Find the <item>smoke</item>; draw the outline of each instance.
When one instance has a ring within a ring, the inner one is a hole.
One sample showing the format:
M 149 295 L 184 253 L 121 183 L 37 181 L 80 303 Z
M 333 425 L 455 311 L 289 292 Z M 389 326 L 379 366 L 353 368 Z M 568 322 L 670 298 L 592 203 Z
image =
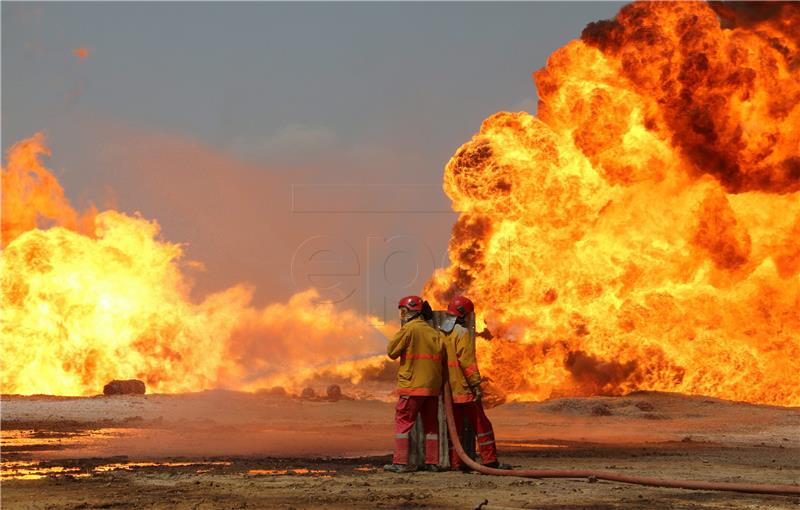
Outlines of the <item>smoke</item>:
M 397 375 L 398 364 L 390 360 L 384 355 L 379 355 L 344 363 L 332 363 L 328 365 L 311 369 L 304 369 L 297 372 L 293 377 L 271 380 L 269 385 L 278 385 L 285 384 L 292 388 L 313 388 L 319 395 L 331 384 L 338 385 L 346 395 L 362 398 L 386 400 L 392 398 Z
M 720 18 L 722 28 L 730 29 L 739 27 L 744 28 L 753 28 L 764 22 L 771 23 L 773 27 L 781 28 L 783 34 L 794 38 L 795 42 L 800 42 L 800 31 L 790 23 L 780 23 L 780 19 L 791 19 L 793 11 L 798 9 L 796 2 L 778 1 L 751 1 L 747 2 L 709 1 L 709 5 Z
M 569 352 L 564 365 L 570 373 L 579 387 L 581 387 L 584 396 L 618 394 L 621 383 L 627 381 L 631 375 L 636 372 L 637 364 L 634 359 L 625 363 L 604 360 L 582 351 Z
M 253 285 L 255 302 L 262 305 L 272 302 L 286 302 L 293 293 L 315 286 L 323 300 L 328 300 L 348 309 L 386 321 L 395 319 L 395 308 L 387 306 L 410 287 L 420 289 L 446 250 L 447 235 L 456 215 L 451 212 L 439 185 L 421 186 L 413 200 L 404 201 L 400 191 L 409 183 L 392 169 L 406 162 L 375 150 L 368 162 L 351 160 L 335 150 L 325 154 L 320 166 L 288 167 L 273 162 L 291 159 L 270 154 L 271 166 L 261 166 L 232 156 L 198 140 L 170 133 L 152 132 L 104 120 L 87 120 L 82 129 L 88 136 L 63 150 L 71 155 L 58 154 L 70 172 L 71 186 L 90 197 L 105 196 L 107 187 L 116 191 L 115 208 L 131 213 L 139 210 L 145 218 L 158 218 L 166 237 L 184 242 L 187 258 L 202 261 L 205 271 L 193 273 L 195 299 L 243 281 Z M 408 208 L 400 214 L 387 214 L 380 207 L 384 204 Z M 417 251 L 429 258 L 408 261 Z
M 384 350 L 386 341 L 382 334 L 356 313 L 351 310 L 341 310 L 328 303 L 319 303 L 319 293 L 314 289 L 293 295 L 286 303 L 272 303 L 261 309 L 249 308 L 243 313 L 231 338 L 230 355 L 243 370 L 244 382 L 252 383 L 273 376 L 283 377 L 301 370 L 307 370 L 379 354 Z
M 582 41 L 611 58 L 619 59 L 623 64 L 620 70 L 636 93 L 650 98 L 661 106 L 660 118 L 647 119 L 649 123 L 663 122 L 671 141 L 693 164 L 694 174 L 701 175 L 707 173 L 717 178 L 729 192 L 738 193 L 758 190 L 788 194 L 800 189 L 800 158 L 796 150 L 786 150 L 797 137 L 797 118 L 795 106 L 800 100 L 800 91 L 785 82 L 794 78 L 774 75 L 782 59 L 789 69 L 797 69 L 800 4 L 738 4 L 716 3 L 715 8 L 730 28 L 743 27 L 736 42 L 721 36 L 725 28 L 716 17 L 708 14 L 693 16 L 697 4 L 686 3 L 679 7 L 662 4 L 633 3 L 623 8 L 614 20 L 592 23 L 582 32 Z M 747 121 L 740 106 L 757 96 L 766 97 L 759 112 L 760 122 L 756 125 Z M 762 59 L 748 59 L 747 50 L 765 43 L 778 52 L 762 53 Z M 782 40 L 768 35 L 762 28 L 775 28 L 791 38 Z M 672 25 L 663 20 L 680 18 L 680 24 Z M 544 69 L 540 79 L 544 81 L 550 78 Z M 581 146 L 591 156 L 592 148 Z

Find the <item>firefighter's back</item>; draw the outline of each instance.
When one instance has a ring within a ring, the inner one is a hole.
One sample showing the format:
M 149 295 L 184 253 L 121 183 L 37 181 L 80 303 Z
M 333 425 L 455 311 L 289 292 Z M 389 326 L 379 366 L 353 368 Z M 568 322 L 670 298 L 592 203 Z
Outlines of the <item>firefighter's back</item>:
M 401 363 L 398 375 L 398 389 L 400 394 L 426 396 L 432 396 L 439 395 L 442 382 L 441 350 L 442 346 L 439 332 L 420 318 L 408 322 L 403 328 L 408 336 L 408 347 L 401 357 Z

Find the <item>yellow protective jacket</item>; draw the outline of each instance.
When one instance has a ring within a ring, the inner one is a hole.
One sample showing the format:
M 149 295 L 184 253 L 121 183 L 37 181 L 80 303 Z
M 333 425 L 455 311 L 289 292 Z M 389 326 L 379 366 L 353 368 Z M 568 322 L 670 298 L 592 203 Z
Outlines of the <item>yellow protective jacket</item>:
M 387 353 L 391 359 L 400 358 L 400 366 L 398 372 L 398 394 L 413 396 L 436 396 L 440 394 L 442 383 L 442 369 L 441 340 L 439 331 L 427 324 L 421 317 L 417 317 L 404 324 L 388 344 Z
M 480 385 L 481 377 L 477 364 L 475 343 L 467 328 L 456 324 L 451 332 L 443 335 L 443 342 L 447 352 L 448 378 L 451 387 L 454 403 L 462 403 L 474 401 L 474 397 L 471 387 Z

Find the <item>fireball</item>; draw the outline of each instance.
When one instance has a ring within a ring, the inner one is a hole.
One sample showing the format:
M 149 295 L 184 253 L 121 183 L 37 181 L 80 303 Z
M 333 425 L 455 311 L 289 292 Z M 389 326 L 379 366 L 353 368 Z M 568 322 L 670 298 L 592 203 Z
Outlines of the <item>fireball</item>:
M 465 294 L 477 302 L 479 331 L 492 340 L 479 340 L 482 367 L 496 390 L 511 399 L 540 399 L 570 395 L 613 395 L 638 390 L 673 391 L 770 404 L 800 405 L 800 264 L 800 5 L 777 4 L 756 15 L 727 7 L 717 13 L 708 4 L 664 2 L 628 4 L 615 19 L 588 25 L 581 38 L 556 51 L 534 76 L 539 96 L 538 114 L 498 113 L 485 120 L 479 132 L 456 152 L 445 168 L 444 189 L 460 213 L 449 245 L 450 267 L 436 272 L 426 289 L 441 306 L 454 294 Z
M 259 308 L 252 305 L 253 288 L 243 283 L 193 302 L 187 270 L 197 264 L 183 259 L 183 246 L 162 239 L 158 222 L 114 210 L 77 212 L 70 204 L 57 180 L 40 161 L 49 152 L 40 134 L 11 147 L 3 174 L 3 250 L 0 260 L 2 359 L 2 393 L 80 395 L 96 394 L 112 379 L 141 379 L 150 392 L 182 392 L 216 388 L 255 390 L 270 384 L 292 385 L 300 371 L 311 372 L 336 362 L 344 363 L 383 351 L 385 337 L 366 319 L 351 311 L 336 310 L 332 304 L 321 302 L 315 288 L 294 294 L 286 303 L 278 302 Z M 360 377 L 356 365 L 350 370 L 340 369 L 338 375 Z

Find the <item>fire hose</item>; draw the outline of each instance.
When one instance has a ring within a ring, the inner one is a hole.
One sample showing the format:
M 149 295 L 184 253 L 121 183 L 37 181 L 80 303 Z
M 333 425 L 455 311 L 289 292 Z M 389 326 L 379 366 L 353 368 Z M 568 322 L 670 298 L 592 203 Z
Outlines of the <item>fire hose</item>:
M 454 418 L 451 388 L 445 376 L 444 389 L 444 404 L 448 429 L 453 446 L 462 462 L 467 466 L 477 472 L 489 475 L 506 476 L 513 476 L 527 478 L 587 478 L 591 481 L 602 480 L 649 486 L 698 490 L 709 490 L 792 496 L 800 496 L 800 486 L 796 485 L 761 484 L 749 484 L 725 482 L 714 482 L 687 480 L 675 480 L 638 476 L 632 476 L 606 471 L 576 470 L 513 470 L 492 468 L 479 464 L 467 455 L 461 444 Z

